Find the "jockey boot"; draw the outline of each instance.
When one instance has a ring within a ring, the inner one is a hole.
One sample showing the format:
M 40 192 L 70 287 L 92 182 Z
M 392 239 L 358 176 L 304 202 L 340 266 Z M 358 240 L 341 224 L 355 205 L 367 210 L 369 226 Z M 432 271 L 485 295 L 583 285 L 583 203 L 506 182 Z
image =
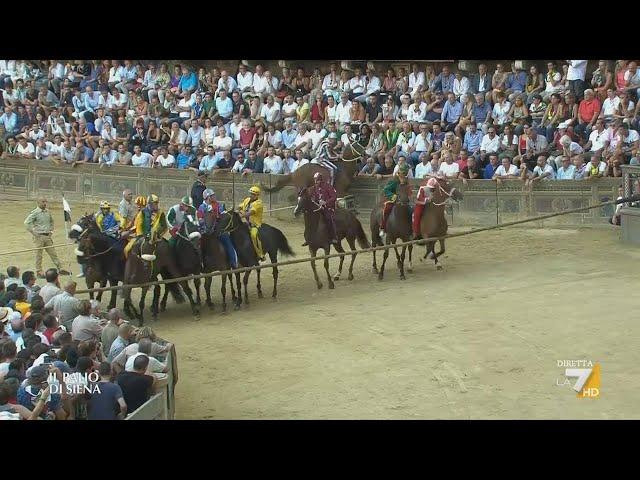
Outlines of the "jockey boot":
M 63 276 L 67 276 L 71 275 L 71 272 L 68 271 L 63 269 L 60 269 L 58 273 Z
M 307 241 L 306 241 L 300 246 L 304 247 L 309 245 Z

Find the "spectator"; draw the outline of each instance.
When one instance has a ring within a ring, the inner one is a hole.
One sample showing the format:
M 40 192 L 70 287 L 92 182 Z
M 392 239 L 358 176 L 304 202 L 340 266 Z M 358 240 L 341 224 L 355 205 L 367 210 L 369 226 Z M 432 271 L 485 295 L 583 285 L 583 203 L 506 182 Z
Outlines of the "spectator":
M 119 374 L 117 378 L 117 385 L 121 388 L 123 397 L 126 405 L 129 412 L 134 412 L 150 398 L 153 388 L 156 383 L 156 378 L 146 374 L 147 368 L 150 362 L 150 358 L 146 355 L 141 355 L 135 358 L 133 365 L 133 371 L 125 371 Z
M 81 341 L 96 339 L 100 339 L 104 323 L 97 319 L 91 316 L 91 312 L 92 306 L 90 301 L 86 300 L 81 300 L 78 306 L 79 315 L 73 319 L 71 332 L 74 340 Z
M 500 138 L 496 134 L 496 128 L 492 126 L 488 128 L 487 134 L 483 136 L 480 146 L 480 159 L 482 164 L 486 165 L 489 154 L 496 153 L 499 151 L 500 143 Z
M 457 100 L 456 96 L 452 91 L 448 95 L 448 100 L 445 104 L 441 116 L 442 125 L 444 131 L 453 131 L 457 125 L 460 119 L 462 112 L 463 107 L 461 103 Z
M 127 403 L 125 402 L 122 390 L 118 383 L 112 383 L 112 366 L 107 362 L 102 362 L 97 370 L 101 378 L 97 384 L 97 389 L 92 393 L 88 407 L 88 420 L 122 420 L 126 417 L 128 409 Z
M 492 178 L 493 180 L 510 179 L 517 178 L 519 175 L 518 168 L 511 163 L 510 157 L 506 156 L 502 158 L 502 165 L 498 166 Z
M 39 418 L 54 418 L 57 420 L 63 420 L 67 418 L 68 414 L 62 406 L 62 399 L 60 393 L 49 393 L 50 389 L 47 380 L 49 372 L 44 364 L 32 368 L 25 383 L 19 389 L 17 393 L 17 400 L 19 404 L 28 409 L 35 411 L 40 411 Z M 50 371 L 57 376 L 58 381 L 62 385 L 64 384 L 60 370 L 52 366 Z
M 600 102 L 595 96 L 593 90 L 589 89 L 584 91 L 584 100 L 581 101 L 578 108 L 578 123 L 574 128 L 576 134 L 582 137 L 589 137 L 592 130 L 600 115 L 601 105 L 600 107 Z
M 72 324 L 79 311 L 79 305 L 80 301 L 76 298 L 74 296 L 77 286 L 76 281 L 68 281 L 65 286 L 64 291 L 52 297 L 45 305 L 46 308 L 52 308 L 54 313 L 58 318 L 61 324 L 65 327 L 67 331 L 71 331 Z
M 533 187 L 533 184 L 541 180 L 555 180 L 555 171 L 551 165 L 547 163 L 547 161 L 544 155 L 540 155 L 537 159 L 537 164 L 530 175 L 526 168 L 526 163 L 522 162 L 521 166 L 522 178 L 527 186 Z
M 460 170 L 458 163 L 454 162 L 454 158 L 451 152 L 447 151 L 443 153 L 443 161 L 439 168 L 438 173 L 444 176 L 448 179 L 454 179 L 458 177 Z
M 591 157 L 590 162 L 586 166 L 584 176 L 584 178 L 592 179 L 607 176 L 607 163 L 601 160 L 602 151 L 598 149 Z
M 460 169 L 460 174 L 459 172 L 458 178 L 463 180 L 463 183 L 466 184 L 469 179 L 475 180 L 476 179 L 481 179 L 482 177 L 481 171 L 474 157 L 471 156 L 466 159 L 466 165 Z
M 556 180 L 573 180 L 576 172 L 576 166 L 572 163 L 570 158 L 565 155 L 561 155 L 559 158 L 561 165 L 557 171 Z M 556 158 L 556 162 L 558 161 Z
M 40 289 L 39 294 L 42 298 L 46 305 L 55 295 L 57 295 L 63 291 L 60 288 L 59 275 L 57 269 L 53 268 L 46 270 L 45 275 L 46 285 Z

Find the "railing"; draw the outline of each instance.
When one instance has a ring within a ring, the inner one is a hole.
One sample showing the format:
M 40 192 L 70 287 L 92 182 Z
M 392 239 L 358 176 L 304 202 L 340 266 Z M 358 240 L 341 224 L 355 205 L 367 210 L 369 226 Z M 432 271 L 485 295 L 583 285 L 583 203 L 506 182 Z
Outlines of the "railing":
M 49 197 L 51 203 L 63 193 L 73 208 L 73 202 L 96 203 L 104 199 L 118 202 L 124 188 L 129 188 L 137 195 L 159 194 L 164 209 L 178 202 L 181 197 L 190 193 L 191 186 L 196 177 L 195 172 L 171 169 L 151 169 L 126 166 L 100 167 L 93 164 L 75 167 L 54 165 L 44 161 L 8 158 L 0 160 L 0 198 L 35 199 L 39 194 Z M 447 208 L 449 223 L 456 226 L 475 225 L 491 225 L 603 202 L 617 198 L 618 188 L 623 182 L 623 178 L 602 178 L 591 180 L 540 181 L 532 190 L 526 189 L 521 180 L 508 180 L 500 183 L 488 180 L 455 181 L 455 186 L 464 192 L 464 200 Z M 245 197 L 250 186 L 261 183 L 266 186 L 274 185 L 279 176 L 266 174 L 240 175 L 223 171 L 212 174 L 207 184 L 216 191 L 217 197 L 228 204 L 236 205 Z M 365 214 L 379 201 L 385 181 L 369 178 L 357 177 L 349 193 L 354 196 L 358 211 Z M 609 205 L 600 209 L 558 217 L 546 225 L 581 225 L 604 224 L 613 213 L 614 207 Z M 264 195 L 265 208 L 270 210 L 295 204 L 297 193 L 294 187 L 286 187 L 279 192 Z M 421 182 L 414 179 L 413 184 L 417 186 Z
M 177 358 L 174 347 L 166 356 L 166 361 L 169 368 L 167 375 L 167 384 L 163 386 L 161 391 L 156 393 L 146 402 L 133 412 L 128 415 L 126 420 L 173 420 L 175 412 L 175 386 L 178 380 L 177 369 Z
M 622 237 L 622 241 L 625 243 L 640 245 L 640 203 L 634 204 L 624 204 L 620 210 Z M 640 194 L 640 166 L 631 166 L 625 165 L 621 167 L 623 175 L 624 197 L 628 197 L 634 194 Z

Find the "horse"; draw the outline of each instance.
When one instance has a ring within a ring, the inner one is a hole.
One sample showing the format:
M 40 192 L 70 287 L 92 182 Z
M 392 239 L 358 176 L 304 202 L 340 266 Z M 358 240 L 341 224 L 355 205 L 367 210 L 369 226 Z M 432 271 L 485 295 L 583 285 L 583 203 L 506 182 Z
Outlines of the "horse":
M 410 184 L 400 184 L 396 200 L 386 222 L 386 236 L 384 245 L 388 245 L 395 244 L 398 238 L 403 242 L 409 241 L 412 237 L 412 228 L 409 201 Z M 379 234 L 382 218 L 383 208 L 379 204 L 371 211 L 370 222 L 371 232 L 374 246 L 384 246 Z M 378 273 L 378 277 L 379 281 L 383 279 L 384 269 L 389 253 L 389 249 L 385 249 L 382 264 L 378 272 L 376 260 L 376 251 L 373 252 L 373 265 L 372 269 L 373 273 Z M 402 253 L 399 255 L 397 247 L 394 247 L 401 280 L 405 280 L 404 263 L 407 246 L 402 246 Z M 408 271 L 412 272 L 412 253 L 413 245 L 408 245 L 409 261 Z
M 334 183 L 338 196 L 344 196 L 348 191 L 357 172 L 357 162 L 364 154 L 365 147 L 357 143 L 353 143 L 345 146 L 340 160 L 334 162 L 339 168 L 336 174 Z M 303 188 L 312 186 L 314 182 L 313 178 L 316 172 L 320 172 L 326 175 L 328 168 L 318 163 L 308 163 L 296 169 L 292 174 L 279 175 L 275 186 L 270 188 L 263 185 L 260 186 L 265 192 L 270 193 L 278 192 L 286 186 L 295 186 L 297 192 Z
M 342 240 L 345 239 L 349 245 L 352 252 L 349 270 L 348 280 L 353 280 L 353 267 L 357 253 L 355 246 L 356 239 L 361 249 L 369 248 L 370 244 L 360 222 L 354 214 L 349 210 L 338 207 L 335 211 L 336 236 L 338 241 L 333 247 L 340 253 L 344 253 L 345 251 L 342 246 Z M 313 202 L 309 196 L 309 189 L 305 188 L 300 191 L 298 198 L 298 203 L 294 212 L 294 216 L 298 217 L 301 211 L 310 211 L 311 214 L 320 207 Z M 341 275 L 345 256 L 341 256 L 338 271 L 334 277 L 334 281 L 338 281 Z M 305 230 L 305 240 L 307 240 L 306 228 Z
M 172 278 L 180 278 L 180 271 L 176 264 L 172 250 L 166 239 L 162 238 L 157 239 L 153 234 L 150 239 L 145 237 L 138 240 L 129 253 L 125 266 L 124 283 L 128 285 L 132 285 L 150 282 L 161 275 L 163 279 Z M 131 288 L 124 289 L 124 308 L 127 315 L 138 318 L 140 326 L 144 322 L 143 313 L 147 291 L 150 287 L 142 287 L 142 291 L 139 306 L 139 312 L 135 308 L 131 300 Z M 198 312 L 190 289 L 186 281 L 181 281 L 180 285 L 186 294 L 190 302 L 193 315 L 197 317 Z M 157 319 L 160 285 L 155 285 L 151 310 L 153 320 Z M 181 303 L 182 296 L 176 283 L 169 283 L 165 286 L 170 289 L 177 303 Z M 163 300 L 162 310 L 166 309 L 166 294 Z
M 174 251 L 177 266 L 180 271 L 181 276 L 198 275 L 202 274 L 201 235 L 198 225 L 192 217 L 188 216 L 186 221 L 184 221 L 176 235 L 177 236 Z M 193 279 L 196 295 L 195 307 L 193 306 L 195 318 L 199 319 L 200 312 L 198 307 L 201 305 L 200 286 L 201 282 L 199 278 Z M 167 290 L 162 301 L 166 304 Z
M 123 254 L 113 249 L 113 240 L 101 232 L 95 221 L 94 215 L 85 213 L 72 228 L 68 235 L 70 239 L 76 240 L 78 244 L 75 250 L 78 263 L 85 266 L 84 271 L 87 288 L 92 289 L 95 283 L 99 283 L 101 288 L 105 287 L 109 282 L 110 286 L 115 286 L 124 279 L 124 268 L 125 264 Z M 112 290 L 108 309 L 116 307 L 117 290 Z M 103 292 L 99 291 L 96 297 L 97 301 L 101 301 Z M 93 292 L 89 292 L 90 299 L 94 298 Z
M 211 228 L 214 221 L 214 216 L 213 212 L 206 212 L 204 216 L 204 221 L 205 227 L 202 236 L 202 245 L 201 249 L 203 266 L 203 272 L 208 273 L 215 271 L 228 271 L 232 268 L 222 244 L 218 239 L 215 233 Z M 235 273 L 238 297 L 234 289 L 232 274 L 226 274 L 221 276 L 222 310 L 224 314 L 227 310 L 226 297 L 226 283 L 229 279 L 235 311 L 240 308 L 241 298 L 241 294 L 240 273 Z M 211 298 L 211 291 L 212 277 L 205 277 L 205 286 L 206 300 L 208 307 L 212 310 L 215 308 Z
M 432 201 L 427 204 L 423 212 L 420 222 L 420 232 L 422 237 L 425 238 L 445 236 L 448 230 L 448 225 L 445 214 L 445 206 L 447 198 L 451 198 L 457 201 L 463 199 L 463 193 L 449 184 L 445 178 L 437 178 L 438 186 L 434 191 Z M 440 251 L 435 254 L 435 241 L 426 241 L 426 252 L 423 258 L 432 258 L 437 269 L 441 270 L 442 266 L 438 264 L 438 257 L 445 253 L 445 239 L 438 240 L 440 247 Z

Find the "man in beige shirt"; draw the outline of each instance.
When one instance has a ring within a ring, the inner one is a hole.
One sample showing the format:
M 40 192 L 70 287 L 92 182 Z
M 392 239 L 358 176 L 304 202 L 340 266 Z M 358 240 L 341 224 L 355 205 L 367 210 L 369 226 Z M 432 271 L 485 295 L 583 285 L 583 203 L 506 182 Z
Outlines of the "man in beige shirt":
M 51 259 L 58 269 L 60 275 L 71 275 L 68 271 L 64 270 L 53 246 L 52 234 L 54 229 L 54 223 L 53 218 L 50 212 L 47 208 L 47 199 L 43 197 L 38 199 L 38 208 L 34 209 L 27 217 L 24 222 L 27 229 L 33 236 L 35 247 L 39 247 L 36 251 L 36 259 L 35 259 L 37 275 L 40 278 L 44 278 L 42 267 L 42 249 L 46 250 Z

